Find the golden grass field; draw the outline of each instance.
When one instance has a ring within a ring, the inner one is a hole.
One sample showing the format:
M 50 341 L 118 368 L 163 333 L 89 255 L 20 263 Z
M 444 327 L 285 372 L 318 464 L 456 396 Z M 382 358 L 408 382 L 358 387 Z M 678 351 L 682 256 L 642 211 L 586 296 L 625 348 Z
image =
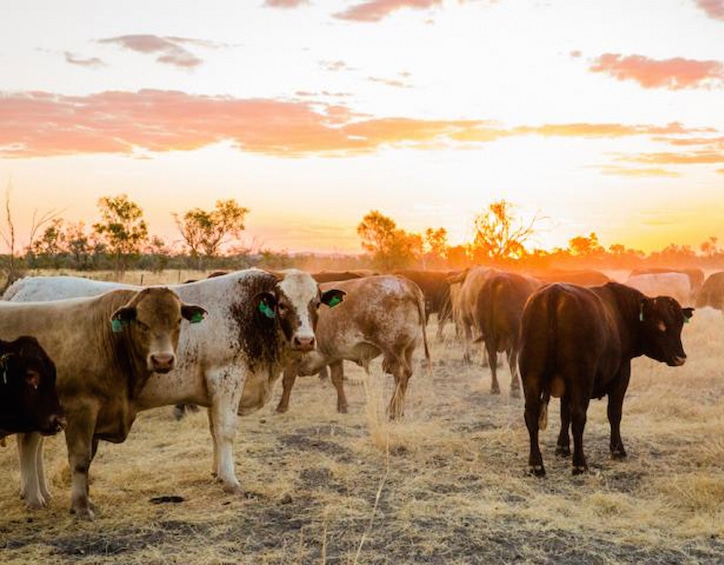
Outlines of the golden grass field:
M 63 435 L 46 440 L 46 469 L 54 498 L 47 510 L 28 512 L 18 496 L 19 476 L 14 438 L 0 452 L 0 563 L 168 564 L 405 563 L 695 564 L 724 563 L 724 319 L 719 311 L 701 309 L 684 329 L 683 341 L 689 359 L 682 368 L 670 368 L 647 359 L 635 359 L 631 385 L 625 401 L 622 434 L 629 458 L 622 462 L 610 460 L 605 401 L 592 401 L 585 436 L 590 473 L 573 478 L 569 461 L 553 456 L 558 428 L 558 402 L 553 401 L 541 445 L 548 474 L 543 480 L 527 476 L 528 436 L 523 419 L 523 400 L 507 395 L 510 380 L 507 366 L 498 372 L 503 395 L 491 396 L 489 370 L 478 364 L 462 365 L 462 350 L 449 325 L 443 343 L 434 339 L 434 316 L 428 329 L 434 364 L 429 372 L 418 364 L 410 384 L 404 419 L 388 423 L 384 412 L 392 391 L 392 377 L 381 374 L 379 359 L 373 362 L 370 376 L 346 363 L 349 414 L 337 415 L 335 389 L 315 377 L 297 379 L 288 414 L 275 414 L 281 382 L 270 404 L 254 415 L 240 418 L 235 450 L 238 475 L 247 494 L 244 498 L 224 494 L 210 474 L 212 448 L 204 409 L 176 423 L 170 406 L 141 413 L 124 445 L 101 444 L 91 469 L 91 495 L 99 510 L 95 522 L 76 521 L 68 512 L 70 487 Z M 181 496 L 183 501 L 155 503 L 159 497 Z

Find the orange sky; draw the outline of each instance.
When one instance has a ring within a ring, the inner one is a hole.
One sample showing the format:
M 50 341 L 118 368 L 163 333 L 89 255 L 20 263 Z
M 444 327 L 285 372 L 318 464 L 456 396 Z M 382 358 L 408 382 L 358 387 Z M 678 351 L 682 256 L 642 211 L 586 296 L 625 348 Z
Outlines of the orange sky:
M 179 240 L 171 215 L 195 207 L 211 209 L 217 199 L 234 198 L 249 210 L 244 245 L 278 250 L 360 252 L 355 226 L 369 210 L 378 209 L 410 232 L 445 226 L 454 245 L 470 238 L 473 215 L 493 201 L 506 198 L 524 218 L 544 217 L 535 246 L 565 246 L 569 238 L 595 231 L 604 245 L 619 243 L 649 251 L 674 243 L 697 246 L 712 235 L 724 242 L 724 60 L 724 2 L 719 0 L 578 1 L 534 0 L 460 1 L 424 0 L 209 2 L 194 7 L 166 0 L 149 3 L 76 0 L 61 4 L 30 0 L 5 8 L 0 33 L 0 182 L 11 191 L 13 218 L 20 240 L 28 235 L 34 214 L 56 211 L 70 221 L 96 222 L 98 197 L 125 193 L 143 208 L 151 233 Z

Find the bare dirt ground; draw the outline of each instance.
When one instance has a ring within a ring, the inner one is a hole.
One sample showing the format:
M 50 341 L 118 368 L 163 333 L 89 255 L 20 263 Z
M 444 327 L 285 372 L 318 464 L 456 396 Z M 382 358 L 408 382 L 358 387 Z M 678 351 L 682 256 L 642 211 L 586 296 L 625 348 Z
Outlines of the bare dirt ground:
M 637 564 L 724 563 L 724 386 L 722 371 L 724 320 L 719 312 L 698 310 L 683 339 L 690 359 L 683 368 L 669 368 L 647 360 L 636 360 L 621 429 L 629 458 L 622 462 L 609 459 L 605 401 L 592 401 L 585 437 L 590 473 L 571 477 L 570 461 L 554 457 L 558 410 L 557 401 L 551 404 L 549 429 L 541 435 L 548 476 L 543 480 L 526 475 L 528 444 L 521 399 L 508 396 L 510 377 L 506 366 L 499 373 L 503 395 L 490 395 L 490 371 L 478 364 L 463 366 L 460 347 L 449 326 L 444 343 L 431 338 L 434 363 L 430 372 L 418 365 L 410 385 L 404 419 L 388 423 L 384 411 L 392 392 L 392 378 L 381 374 L 379 361 L 373 362 L 370 377 L 354 365 L 346 365 L 350 414 L 337 415 L 334 388 L 314 377 L 298 379 L 288 414 L 273 413 L 282 388 L 280 382 L 270 406 L 240 420 L 235 449 L 238 476 L 247 492 L 245 497 L 226 496 L 210 474 L 211 447 L 205 410 L 174 422 L 171 407 L 141 413 L 124 445 L 101 444 L 91 469 L 91 495 L 99 511 L 95 522 L 79 522 L 68 514 L 70 485 L 63 436 L 46 441 L 46 469 L 54 496 L 50 508 L 29 513 L 18 496 L 19 476 L 14 439 L 0 453 L 0 563 L 216 564 L 221 563 L 435 563 Z

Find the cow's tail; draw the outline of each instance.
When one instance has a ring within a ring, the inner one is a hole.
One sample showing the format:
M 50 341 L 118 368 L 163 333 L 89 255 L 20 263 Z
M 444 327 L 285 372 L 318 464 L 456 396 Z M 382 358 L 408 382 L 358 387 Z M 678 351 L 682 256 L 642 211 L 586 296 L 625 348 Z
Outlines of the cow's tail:
M 543 371 L 541 375 L 542 384 L 541 391 L 541 400 L 539 418 L 539 428 L 544 431 L 547 427 L 548 419 L 548 406 L 551 396 L 551 386 L 554 374 L 556 363 L 556 354 L 557 346 L 556 342 L 558 333 L 557 320 L 557 304 L 560 298 L 560 287 L 554 286 L 546 297 L 546 302 L 547 340 L 546 356 Z
M 430 353 L 427 336 L 426 325 L 427 317 L 426 312 L 424 295 L 417 285 L 413 283 L 418 311 L 418 314 L 422 331 L 422 336 L 425 358 L 425 363 L 429 371 L 431 371 L 432 366 Z

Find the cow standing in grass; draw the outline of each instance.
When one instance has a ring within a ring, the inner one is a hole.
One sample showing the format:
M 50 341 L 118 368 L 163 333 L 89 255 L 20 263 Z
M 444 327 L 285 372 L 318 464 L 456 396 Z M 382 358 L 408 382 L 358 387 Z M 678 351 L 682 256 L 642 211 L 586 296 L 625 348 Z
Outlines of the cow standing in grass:
M 626 454 L 620 433 L 623 400 L 628 386 L 633 358 L 644 355 L 671 366 L 682 366 L 686 359 L 681 340 L 682 327 L 693 315 L 692 308 L 682 308 L 675 299 L 664 296 L 649 298 L 638 290 L 616 283 L 609 283 L 603 286 L 587 288 L 568 284 L 554 284 L 543 287 L 531 296 L 524 309 L 521 330 L 520 372 L 525 394 L 525 420 L 530 436 L 529 469 L 536 476 L 545 476 L 545 471 L 538 439 L 539 429 L 545 429 L 547 420 L 547 406 L 551 396 L 561 397 L 561 429 L 555 451 L 562 456 L 570 455 L 569 427 L 572 423 L 574 446 L 572 465 L 574 475 L 588 470 L 583 448 L 583 436 L 589 399 L 608 396 L 608 417 L 611 429 L 610 450 L 613 458 L 624 458 Z
M 0 302 L 0 338 L 12 339 L 22 335 L 35 335 L 57 366 L 57 390 L 67 421 L 65 433 L 72 484 L 71 511 L 80 517 L 93 518 L 93 508 L 89 496 L 88 472 L 100 440 L 118 443 L 125 441 L 139 409 L 138 400 L 151 375 L 169 373 L 176 365 L 176 351 L 183 319 L 200 322 L 206 313 L 201 307 L 183 303 L 174 292 L 166 288 L 151 288 L 142 290 L 117 290 L 95 297 L 31 303 Z M 19 435 L 18 444 L 21 460 L 21 492 L 29 508 L 38 508 L 46 505 L 49 498 L 42 462 L 42 437 L 36 433 Z
M 274 274 L 257 269 L 249 269 L 185 284 L 171 286 L 183 300 L 203 305 L 208 310 L 208 318 L 204 324 L 190 327 L 181 337 L 177 367 L 169 373 L 153 375 L 135 402 L 138 410 L 182 403 L 208 407 L 209 426 L 213 441 L 213 473 L 222 484 L 225 492 L 243 494 L 234 469 L 233 446 L 237 428 L 237 414 L 245 415 L 260 409 L 270 398 L 273 387 L 285 366 L 316 347 L 315 328 L 320 306 L 342 301 L 345 293 L 332 287 L 321 293 L 318 283 L 307 273 L 293 269 Z M 52 300 L 60 297 L 98 294 L 112 288 L 141 288 L 117 283 L 107 283 L 72 277 L 35 277 L 18 280 L 6 292 L 5 297 L 14 300 Z

